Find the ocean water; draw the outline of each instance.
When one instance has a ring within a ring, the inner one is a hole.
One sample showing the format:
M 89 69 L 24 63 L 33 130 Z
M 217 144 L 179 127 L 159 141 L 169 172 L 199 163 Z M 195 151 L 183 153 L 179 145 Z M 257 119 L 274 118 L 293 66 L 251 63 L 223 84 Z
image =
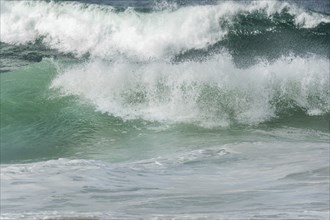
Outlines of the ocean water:
M 328 1 L 178 1 L 83 0 L 79 1 L 1 1 L 0 87 L 1 91 L 1 219 L 58 219 L 236 219 L 329 219 L 330 191 L 329 179 L 330 53 L 330 7 Z

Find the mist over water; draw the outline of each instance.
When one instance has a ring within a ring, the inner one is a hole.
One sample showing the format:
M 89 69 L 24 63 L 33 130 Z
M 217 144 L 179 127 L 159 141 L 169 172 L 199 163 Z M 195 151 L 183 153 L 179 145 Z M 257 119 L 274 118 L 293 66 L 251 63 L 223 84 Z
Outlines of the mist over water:
M 330 19 L 326 2 L 261 1 L 83 1 L 1 1 L 1 86 L 1 219 L 60 219 L 64 218 L 131 219 L 327 219 L 329 212 L 329 125 L 330 89 L 329 55 Z

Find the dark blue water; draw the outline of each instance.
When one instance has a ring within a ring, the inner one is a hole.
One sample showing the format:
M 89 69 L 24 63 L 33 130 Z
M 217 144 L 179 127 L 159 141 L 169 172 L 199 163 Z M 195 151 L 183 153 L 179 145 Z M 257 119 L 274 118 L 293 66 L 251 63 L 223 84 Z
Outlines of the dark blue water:
M 152 7 L 163 2 L 170 3 L 175 3 L 180 6 L 195 5 L 205 5 L 210 4 L 212 5 L 229 0 L 222 0 L 218 1 L 214 0 L 180 0 L 164 1 L 158 0 L 160 1 L 154 0 L 77 0 L 77 2 L 88 3 L 98 4 L 103 5 L 109 5 L 122 8 L 130 7 L 147 9 Z M 304 8 L 315 11 L 325 13 L 330 13 L 330 6 L 329 1 L 325 0 L 289 0 L 291 1 L 286 1 L 297 5 Z M 244 2 L 248 3 L 252 1 L 248 0 L 237 0 L 234 2 Z

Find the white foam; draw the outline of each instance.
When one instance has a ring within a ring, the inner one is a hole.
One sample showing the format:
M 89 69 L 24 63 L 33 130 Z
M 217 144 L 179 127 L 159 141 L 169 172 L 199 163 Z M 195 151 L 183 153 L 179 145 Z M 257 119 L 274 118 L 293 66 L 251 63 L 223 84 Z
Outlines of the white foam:
M 227 126 L 233 123 L 248 124 L 255 124 L 269 120 L 282 108 L 287 109 L 296 106 L 312 115 L 321 115 L 329 111 L 330 100 L 329 95 L 329 59 L 318 57 L 284 57 L 272 63 L 262 62 L 245 69 L 237 68 L 228 54 L 214 56 L 208 60 L 201 62 L 190 61 L 177 64 L 162 61 L 152 62 L 141 64 L 129 62 L 125 60 L 119 60 L 110 63 L 105 61 L 95 60 L 84 64 L 80 64 L 66 70 L 54 79 L 51 86 L 54 89 L 59 89 L 65 95 L 75 95 L 93 104 L 99 111 L 108 113 L 126 119 L 141 118 L 147 120 L 175 123 L 194 123 L 204 126 Z
M 81 3 L 69 2 L 19 1 L 15 2 L 1 1 L 1 41 L 8 43 L 21 44 L 32 42 L 41 37 L 46 45 L 64 52 L 72 52 L 79 56 L 88 53 L 94 57 L 100 57 L 110 59 L 120 54 L 141 59 L 152 59 L 164 57 L 194 48 L 204 48 L 222 39 L 228 31 L 220 25 L 220 21 L 226 20 L 233 23 L 233 16 L 242 12 L 264 11 L 269 17 L 286 9 L 294 17 L 296 25 L 307 28 L 315 27 L 322 22 L 330 22 L 329 16 L 308 12 L 287 3 L 272 1 L 255 1 L 247 5 L 242 3 L 227 1 L 216 5 L 190 6 L 175 9 L 176 5 L 159 2 L 158 7 L 163 10 L 156 10 L 151 13 L 143 13 L 137 12 L 130 8 L 123 12 L 119 13 L 109 6 L 86 5 Z M 172 9 L 167 10 L 163 7 Z
M 100 161 L 76 159 L 77 160 L 64 159 L 22 164 L 1 164 L 1 219 L 75 219 L 84 218 L 111 219 L 129 219 L 130 214 L 135 216 L 165 213 L 179 214 L 177 206 L 184 213 L 215 213 L 215 218 L 221 213 L 226 213 L 230 216 L 237 216 L 236 220 L 244 217 L 251 211 L 254 217 L 261 214 L 259 210 L 269 210 L 265 213 L 279 215 L 278 219 L 287 219 L 289 212 L 285 208 L 300 210 L 296 214 L 303 218 L 322 219 L 328 212 L 328 196 L 329 189 L 328 168 L 329 142 L 316 143 L 306 142 L 270 142 L 244 142 L 191 150 L 185 148 L 174 154 L 161 154 L 162 157 L 152 158 L 142 161 L 111 163 Z M 180 200 L 188 203 L 176 203 L 174 209 L 170 202 Z M 109 209 L 109 199 L 112 203 Z M 198 206 L 193 206 L 195 200 Z
M 43 42 L 50 46 L 64 52 L 73 52 L 79 55 L 89 53 L 94 56 L 103 57 L 110 57 L 115 54 L 120 53 L 124 53 L 130 56 L 138 56 L 142 58 L 159 57 L 173 51 L 177 52 L 187 48 L 202 48 L 217 41 L 222 37 L 223 33 L 219 28 L 218 20 L 222 12 L 212 7 L 196 7 L 186 8 L 173 12 L 166 11 L 148 14 L 140 13 L 136 12 L 132 9 L 128 9 L 123 13 L 117 13 L 113 12 L 111 7 L 84 6 L 78 3 L 17 2 L 13 3 L 5 3 L 1 12 L 2 16 L 2 41 L 9 43 L 24 43 L 36 40 L 40 36 L 44 37 Z

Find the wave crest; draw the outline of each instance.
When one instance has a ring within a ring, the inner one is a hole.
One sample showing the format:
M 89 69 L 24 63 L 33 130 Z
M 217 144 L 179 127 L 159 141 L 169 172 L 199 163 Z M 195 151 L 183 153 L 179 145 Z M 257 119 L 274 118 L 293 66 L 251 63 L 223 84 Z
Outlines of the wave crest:
M 226 23 L 230 25 L 235 22 L 235 15 L 250 13 L 261 13 L 271 20 L 275 14 L 284 13 L 291 15 L 297 28 L 312 28 L 324 23 L 330 23 L 329 16 L 308 12 L 287 3 L 272 1 L 257 1 L 247 4 L 232 2 L 223 2 L 216 5 L 188 6 L 170 10 L 158 10 L 148 13 L 138 12 L 131 8 L 121 12 L 110 6 L 100 6 L 69 2 L 35 2 L 31 1 L 13 2 L 1 1 L 1 40 L 6 43 L 17 44 L 25 44 L 40 39 L 46 45 L 61 52 L 73 53 L 79 56 L 87 54 L 106 59 L 112 59 L 120 54 L 144 60 L 168 57 L 192 49 L 204 49 L 224 39 L 229 29 L 221 24 Z

